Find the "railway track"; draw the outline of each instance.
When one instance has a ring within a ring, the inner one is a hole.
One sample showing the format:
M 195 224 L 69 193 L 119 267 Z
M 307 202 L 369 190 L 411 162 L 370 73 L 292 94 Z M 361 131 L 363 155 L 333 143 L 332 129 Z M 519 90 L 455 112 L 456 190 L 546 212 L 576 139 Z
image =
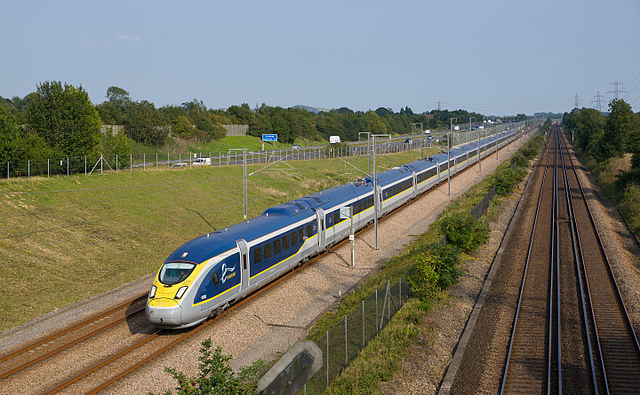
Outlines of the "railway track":
M 542 162 L 544 171 L 514 318 L 501 384 L 500 393 L 526 392 L 532 393 L 636 393 L 640 387 L 640 348 L 582 188 L 566 140 L 559 127 L 555 126 L 546 147 Z
M 209 326 L 228 313 L 238 308 L 243 304 L 298 272 L 299 267 L 246 298 L 236 303 L 223 313 L 194 328 L 180 331 L 166 331 L 149 327 L 139 331 L 125 345 L 118 348 L 110 347 L 104 356 L 92 355 L 84 365 L 77 365 L 77 369 L 70 373 L 65 370 L 61 376 L 47 378 L 51 383 L 43 393 L 71 392 L 96 393 L 105 389 L 114 383 L 185 340 Z M 64 353 L 73 347 L 112 330 L 134 318 L 142 320 L 147 294 L 145 293 L 101 313 L 91 316 L 63 329 L 27 345 L 13 350 L 0 357 L 0 383 L 19 375 L 29 374 L 30 369 L 39 368 L 38 364 L 45 363 L 56 364 L 47 360 L 57 358 L 64 359 Z M 382 221 L 409 205 L 403 205 L 381 219 Z M 312 262 L 327 253 L 331 249 L 311 259 Z M 347 241 L 341 241 L 338 245 Z

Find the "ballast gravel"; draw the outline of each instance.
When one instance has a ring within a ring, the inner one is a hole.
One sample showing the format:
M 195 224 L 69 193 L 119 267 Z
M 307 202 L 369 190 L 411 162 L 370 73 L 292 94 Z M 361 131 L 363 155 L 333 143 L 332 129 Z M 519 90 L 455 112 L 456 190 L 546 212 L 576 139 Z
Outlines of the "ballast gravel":
M 283 353 L 298 340 L 306 336 L 307 331 L 319 316 L 326 311 L 361 280 L 385 261 L 398 254 L 415 236 L 425 232 L 447 205 L 492 171 L 521 145 L 519 141 L 499 151 L 499 161 L 493 153 L 483 160 L 481 174 L 475 164 L 451 180 L 451 196 L 447 195 L 447 181 L 379 223 L 379 250 L 373 250 L 374 239 L 373 228 L 369 228 L 356 236 L 356 267 L 350 267 L 350 243 L 345 243 L 333 248 L 330 252 L 311 262 L 293 275 L 243 304 L 189 339 L 107 389 L 107 393 L 145 394 L 151 391 L 162 393 L 175 387 L 175 381 L 164 371 L 165 367 L 173 367 L 191 376 L 197 375 L 199 350 L 204 339 L 211 338 L 214 347 L 220 346 L 225 354 L 233 354 L 232 367 L 236 368 L 253 363 L 257 359 L 271 361 Z M 77 318 L 95 311 L 94 304 L 104 307 L 127 297 L 148 289 L 149 277 L 116 292 L 64 310 L 65 317 L 73 316 Z M 39 334 L 43 334 L 62 325 L 60 315 L 52 314 L 38 321 Z M 35 325 L 27 324 L 19 329 L 4 333 L 4 339 L 36 337 Z M 17 386 L 1 391 L 29 393 L 31 389 Z M 55 369 L 64 368 L 65 361 L 61 360 Z M 68 358 L 71 364 L 77 363 L 76 357 Z M 109 342 L 118 343 L 113 337 Z M 12 340 L 14 345 L 21 340 Z M 43 369 L 38 369 L 39 374 L 43 374 Z M 123 337 L 131 336 L 124 332 Z

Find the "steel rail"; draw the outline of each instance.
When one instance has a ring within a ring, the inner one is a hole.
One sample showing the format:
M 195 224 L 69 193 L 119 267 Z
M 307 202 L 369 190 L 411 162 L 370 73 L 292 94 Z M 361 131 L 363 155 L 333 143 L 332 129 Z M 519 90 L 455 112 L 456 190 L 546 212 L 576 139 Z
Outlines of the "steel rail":
M 560 318 L 559 271 L 559 244 L 558 209 L 558 165 L 557 161 L 558 151 L 558 136 L 556 130 L 553 137 L 554 139 L 554 160 L 552 212 L 551 252 L 550 259 L 550 286 L 549 307 L 548 348 L 547 393 L 551 394 L 551 375 L 553 363 L 553 314 L 554 308 L 553 303 L 556 302 L 555 310 L 557 318 L 556 323 L 556 361 L 558 370 L 557 375 L 557 381 L 558 393 L 562 394 L 561 359 L 561 341 Z M 557 277 L 554 283 L 554 273 Z M 554 292 L 554 284 L 555 282 L 556 292 Z
M 211 319 L 207 320 L 198 326 L 180 335 L 169 343 L 163 346 L 159 349 L 148 355 L 142 360 L 123 370 L 92 389 L 89 393 L 95 393 L 108 387 L 127 375 L 133 372 L 153 359 L 162 354 L 196 333 L 207 327 L 229 312 L 235 310 L 245 303 L 266 291 L 277 284 L 295 274 L 297 271 L 330 252 L 334 248 L 343 244 L 349 239 L 343 239 L 321 253 L 310 258 L 305 264 L 301 264 L 297 267 L 272 282 L 232 305 L 226 310 Z M 135 343 L 102 360 L 80 373 L 68 379 L 45 392 L 47 394 L 53 394 L 61 391 L 98 370 L 103 367 L 128 354 L 159 336 L 163 329 L 157 331 Z M 446 180 L 442 180 L 413 199 L 387 213 L 381 220 L 388 218 L 393 214 L 407 207 L 419 197 L 423 195 L 428 191 L 436 188 Z M 356 234 L 360 233 L 371 227 L 371 225 L 367 225 L 360 229 Z M 456 173 L 458 175 L 472 167 L 468 166 Z M 508 141 L 500 148 L 502 148 L 516 140 Z
M 511 333 L 507 354 L 504 372 L 501 381 L 500 394 L 504 393 L 504 388 L 506 383 L 513 345 L 518 322 L 521 304 L 523 297 L 529 263 L 531 255 L 537 222 L 539 214 L 548 165 L 545 165 L 544 171 L 542 177 L 540 189 L 533 223 L 530 237 L 528 250 L 519 293 L 518 301 L 514 318 L 514 322 Z M 547 142 L 545 159 L 548 160 L 550 153 L 549 141 Z M 543 161 L 543 156 L 541 156 L 537 165 L 538 167 Z
M 637 358 L 640 358 L 640 347 L 623 299 L 600 235 L 595 222 L 576 169 L 573 163 L 572 156 L 568 154 L 568 158 L 574 173 L 577 185 L 585 208 L 589 218 L 590 228 L 593 232 L 597 241 L 598 248 L 601 253 L 605 268 L 616 299 L 616 303 L 618 307 L 623 314 L 623 323 L 635 346 L 635 353 Z M 587 266 L 583 259 L 582 263 L 588 298 L 593 319 L 593 324 L 596 332 L 598 332 L 597 341 L 604 384 L 606 392 L 609 393 L 612 382 L 609 378 L 605 364 L 604 353 L 599 334 L 600 330 L 597 324 L 596 316 L 593 305 L 593 295 L 587 274 Z
M 627 326 L 633 338 L 636 345 L 636 351 L 640 354 L 640 344 L 634 330 L 629 317 L 627 309 L 623 301 L 622 295 L 621 293 L 614 274 L 612 270 L 610 262 L 594 219 L 583 188 L 572 160 L 571 156 L 568 156 L 575 174 L 578 186 L 582 197 L 585 203 L 586 208 L 589 215 L 590 222 L 597 237 L 598 245 L 601 252 L 606 263 L 606 267 L 614 286 L 620 305 L 624 312 Z
M 53 333 L 25 346 L 20 347 L 0 357 L 0 363 L 13 359 L 54 340 L 85 327 L 98 320 L 108 316 L 120 310 L 125 309 L 140 300 L 147 297 L 147 293 L 144 293 L 101 312 L 92 315 Z M 8 377 L 54 355 L 69 348 L 79 342 L 87 339 L 122 322 L 132 315 L 144 309 L 142 308 L 128 313 L 123 317 L 91 331 L 91 332 L 55 348 L 56 349 L 50 351 L 9 370 L 0 373 L 0 380 Z
M 585 327 L 588 354 L 594 393 L 599 394 L 598 382 L 594 359 L 593 347 L 591 340 L 590 321 L 587 312 L 587 302 L 584 297 L 586 293 L 585 285 L 582 280 L 582 273 L 581 266 L 584 267 L 583 252 L 572 201 L 573 197 L 569 184 L 566 165 L 565 151 L 566 147 L 562 147 L 560 152 L 562 164 L 563 177 L 566 201 L 571 224 L 570 229 L 574 259 L 578 282 L 578 292 L 579 300 L 581 305 L 582 317 Z M 594 331 L 593 335 L 597 342 L 599 349 L 599 337 L 597 331 Z M 602 355 L 600 350 L 600 361 L 602 361 Z M 589 307 L 593 310 L 589 299 Z M 604 364 L 600 367 L 604 370 Z

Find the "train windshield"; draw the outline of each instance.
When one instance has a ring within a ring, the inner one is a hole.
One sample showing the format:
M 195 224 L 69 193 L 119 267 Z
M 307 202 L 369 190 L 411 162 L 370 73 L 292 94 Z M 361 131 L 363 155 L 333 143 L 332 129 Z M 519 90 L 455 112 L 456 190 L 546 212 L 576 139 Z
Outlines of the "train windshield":
M 173 285 L 181 282 L 185 280 L 197 265 L 183 262 L 171 262 L 165 264 L 162 268 L 159 275 L 159 281 L 166 285 Z

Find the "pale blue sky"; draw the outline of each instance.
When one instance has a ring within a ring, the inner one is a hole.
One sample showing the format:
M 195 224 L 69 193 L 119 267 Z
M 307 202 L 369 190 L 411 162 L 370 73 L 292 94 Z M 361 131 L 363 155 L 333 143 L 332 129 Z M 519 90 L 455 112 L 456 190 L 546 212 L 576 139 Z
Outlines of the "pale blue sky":
M 626 99 L 640 111 L 640 0 L 582 1 L 371 1 L 131 1 L 0 1 L 0 97 L 25 96 L 44 80 L 60 80 L 85 87 L 94 103 L 102 103 L 107 87 L 113 85 L 127 89 L 134 100 L 147 99 L 159 106 L 200 98 L 208 107 L 221 108 L 241 103 L 289 106 L 300 104 L 328 108 L 346 106 L 356 110 L 409 106 L 415 111 L 432 110 L 440 99 L 446 109 L 460 108 L 497 115 L 543 111 L 570 111 L 576 92 L 580 97 L 580 105 L 590 105 L 597 90 L 610 101 L 611 81 L 623 81 Z

